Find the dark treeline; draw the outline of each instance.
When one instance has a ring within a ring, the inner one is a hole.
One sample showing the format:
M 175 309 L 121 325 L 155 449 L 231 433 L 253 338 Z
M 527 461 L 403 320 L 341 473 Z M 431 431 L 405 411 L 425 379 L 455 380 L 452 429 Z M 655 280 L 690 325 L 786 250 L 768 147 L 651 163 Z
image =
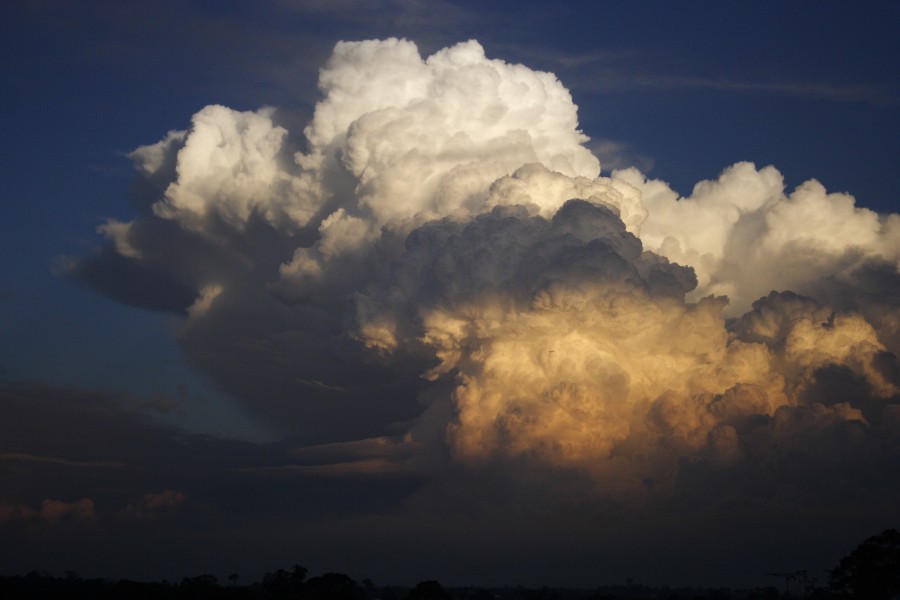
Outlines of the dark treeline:
M 127 580 L 83 579 L 68 571 L 62 578 L 34 571 L 23 576 L 0 577 L 0 599 L 127 599 L 132 600 L 208 598 L 303 600 L 772 600 L 793 599 L 832 600 L 892 600 L 900 596 L 900 533 L 892 528 L 866 540 L 828 572 L 827 581 L 820 583 L 805 571 L 771 574 L 782 580 L 779 586 L 739 590 L 725 589 L 653 587 L 637 584 L 628 579 L 625 585 L 605 586 L 592 590 L 561 588 L 506 588 L 443 587 L 437 580 L 422 581 L 413 587 L 377 586 L 368 578 L 359 583 L 344 573 L 327 573 L 307 579 L 307 569 L 299 565 L 266 573 L 262 580 L 248 585 L 238 585 L 239 575 L 235 573 L 222 582 L 211 574 L 186 578 L 178 582 L 140 582 Z

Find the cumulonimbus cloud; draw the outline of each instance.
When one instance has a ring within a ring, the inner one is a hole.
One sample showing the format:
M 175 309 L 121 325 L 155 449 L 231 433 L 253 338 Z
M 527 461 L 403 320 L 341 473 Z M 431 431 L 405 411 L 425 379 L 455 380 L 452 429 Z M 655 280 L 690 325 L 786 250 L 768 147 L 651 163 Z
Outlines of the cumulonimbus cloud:
M 312 442 L 380 435 L 391 422 L 419 419 L 407 428 L 423 447 L 446 446 L 457 465 L 528 462 L 583 473 L 605 490 L 639 491 L 650 481 L 675 483 L 681 461 L 703 461 L 723 469 L 791 445 L 790 428 L 828 432 L 844 423 L 880 433 L 897 426 L 898 276 L 900 215 L 878 215 L 810 180 L 788 194 L 777 169 L 738 162 L 684 198 L 631 167 L 601 178 L 599 161 L 585 148 L 571 96 L 555 76 L 486 57 L 479 43 L 470 40 L 423 59 L 412 41 L 339 42 L 318 81 L 323 96 L 301 138 L 278 124 L 277 110 L 243 112 L 211 105 L 195 114 L 190 125 L 130 154 L 141 177 L 136 199 L 140 214 L 129 223 L 111 221 L 100 228 L 108 243 L 98 255 L 69 263 L 73 275 L 124 301 L 184 312 L 180 341 L 196 364 L 261 414 L 303 421 Z M 839 384 L 824 398 L 820 383 L 827 374 Z

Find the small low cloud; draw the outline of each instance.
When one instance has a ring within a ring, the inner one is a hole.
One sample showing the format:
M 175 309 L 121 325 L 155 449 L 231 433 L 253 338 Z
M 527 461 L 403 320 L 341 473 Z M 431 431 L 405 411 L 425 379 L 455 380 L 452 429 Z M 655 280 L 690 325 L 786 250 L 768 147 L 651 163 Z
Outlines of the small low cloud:
M 85 498 L 72 502 L 49 498 L 41 501 L 38 506 L 34 507 L 24 504 L 0 504 L 0 523 L 14 521 L 28 521 L 39 520 L 51 525 L 59 525 L 63 523 L 90 522 L 96 518 L 94 501 L 89 498 Z
M 38 513 L 39 518 L 51 524 L 58 524 L 64 520 L 81 521 L 89 521 L 95 517 L 94 502 L 88 498 L 83 498 L 74 502 L 67 502 L 59 500 L 50 499 L 46 499 L 41 502 L 40 509 Z
M 151 518 L 158 515 L 167 513 L 182 504 L 187 500 L 187 496 L 183 493 L 175 490 L 164 490 L 159 492 L 145 494 L 138 500 L 127 505 L 121 512 L 122 516 L 128 518 Z
M 603 170 L 607 173 L 633 167 L 644 173 L 652 171 L 654 164 L 654 159 L 641 153 L 629 143 L 606 139 L 594 139 L 589 142 L 588 146 L 593 154 L 600 160 Z
M 16 520 L 27 520 L 35 518 L 38 513 L 35 509 L 23 504 L 14 505 L 8 504 L 0 504 L 0 522 Z

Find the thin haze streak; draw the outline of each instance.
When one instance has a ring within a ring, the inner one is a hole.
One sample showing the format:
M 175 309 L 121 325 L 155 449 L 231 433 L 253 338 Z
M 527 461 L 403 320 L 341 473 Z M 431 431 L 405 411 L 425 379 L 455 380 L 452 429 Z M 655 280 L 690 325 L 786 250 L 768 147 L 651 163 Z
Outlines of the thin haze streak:
M 769 93 L 827 100 L 835 102 L 856 102 L 880 106 L 895 106 L 900 104 L 900 92 L 897 87 L 864 83 L 852 84 L 840 84 L 818 81 L 757 81 L 728 78 L 715 78 L 696 75 L 669 75 L 656 73 L 640 63 L 652 60 L 646 51 L 634 50 L 596 51 L 588 53 L 564 53 L 549 49 L 536 49 L 515 45 L 501 45 L 511 54 L 532 59 L 536 62 L 548 62 L 566 74 L 566 81 L 572 89 L 600 92 L 644 90 L 716 90 L 731 92 Z
M 879 105 L 895 106 L 900 102 L 900 96 L 890 89 L 872 85 L 839 85 L 809 81 L 793 83 L 777 82 L 760 82 L 694 77 L 664 76 L 639 78 L 634 81 L 635 86 L 642 88 L 677 89 L 714 89 L 726 91 L 776 93 L 824 99 L 839 102 L 858 102 Z
M 26 462 L 48 464 L 72 467 L 85 468 L 122 468 L 128 466 L 124 463 L 113 461 L 74 461 L 62 458 L 45 456 L 40 456 L 21 453 L 0 453 L 0 461 L 13 462 Z

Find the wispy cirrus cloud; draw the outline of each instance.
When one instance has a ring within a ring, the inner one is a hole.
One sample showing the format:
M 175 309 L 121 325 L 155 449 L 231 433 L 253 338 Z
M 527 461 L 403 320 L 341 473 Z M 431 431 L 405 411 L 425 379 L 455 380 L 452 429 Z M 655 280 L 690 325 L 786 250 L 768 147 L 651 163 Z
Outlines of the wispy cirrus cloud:
M 709 76 L 700 72 L 709 65 L 680 65 L 655 50 L 636 45 L 633 49 L 617 49 L 565 52 L 555 48 L 538 48 L 505 43 L 501 48 L 523 60 L 543 65 L 563 76 L 570 88 L 578 92 L 613 93 L 619 92 L 710 91 L 769 94 L 830 101 L 869 104 L 879 106 L 896 106 L 900 101 L 900 87 L 893 83 L 859 81 L 855 82 L 801 79 L 786 80 L 778 75 L 742 78 L 733 76 Z
M 747 93 L 780 94 L 812 99 L 819 99 L 837 102 L 851 102 L 876 105 L 895 106 L 900 103 L 900 87 L 874 84 L 849 84 L 809 81 L 786 82 L 782 81 L 748 81 L 687 76 L 658 75 L 640 77 L 623 81 L 623 87 L 631 86 L 635 89 L 655 89 L 659 90 L 694 89 L 719 90 L 724 92 Z

